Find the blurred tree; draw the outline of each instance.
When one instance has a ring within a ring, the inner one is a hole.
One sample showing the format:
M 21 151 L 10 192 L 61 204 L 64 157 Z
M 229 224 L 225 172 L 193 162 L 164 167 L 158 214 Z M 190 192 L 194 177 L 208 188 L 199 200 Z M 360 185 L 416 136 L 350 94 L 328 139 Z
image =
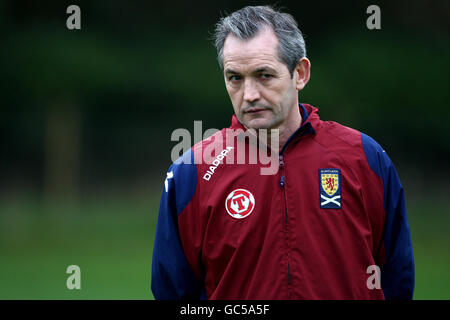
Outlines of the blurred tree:
M 47 107 L 46 114 L 45 161 L 45 176 L 44 180 L 45 186 L 45 193 L 49 202 L 59 200 L 77 202 L 79 191 L 80 157 L 81 146 L 80 143 L 80 112 L 79 107 L 73 105 L 73 101 L 59 101 L 54 104 Z

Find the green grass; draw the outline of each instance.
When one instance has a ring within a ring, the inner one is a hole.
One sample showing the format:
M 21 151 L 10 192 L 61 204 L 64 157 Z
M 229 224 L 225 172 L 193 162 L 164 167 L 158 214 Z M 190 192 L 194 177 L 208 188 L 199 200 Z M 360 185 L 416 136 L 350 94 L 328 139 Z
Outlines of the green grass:
M 449 231 L 450 221 L 450 208 L 441 201 L 434 201 L 434 199 L 424 199 L 417 201 L 412 201 L 407 205 L 415 260 L 415 299 L 450 299 L 450 235 Z
M 158 203 L 152 201 L 137 203 L 133 201 L 115 201 L 114 202 L 100 201 L 87 203 L 75 209 L 62 206 L 46 210 L 35 204 L 30 203 L 9 205 L 2 208 L 1 220 L 0 269 L 0 299 L 153 299 L 150 288 L 150 279 L 152 250 Z M 78 265 L 81 269 L 81 290 L 68 290 L 66 286 L 66 268 L 70 265 Z
M 15 201 L 1 201 L 0 206 L 0 299 L 153 299 L 150 288 L 151 259 L 159 198 L 147 200 L 128 198 L 111 198 L 85 202 L 78 206 L 54 206 L 46 208 L 38 201 L 29 200 Z M 408 202 L 408 209 L 415 256 L 416 276 L 415 299 L 450 299 L 450 256 L 449 252 L 450 235 L 448 229 L 450 219 L 448 208 L 430 201 Z M 67 290 L 66 285 L 66 267 L 74 264 L 81 268 L 81 290 Z

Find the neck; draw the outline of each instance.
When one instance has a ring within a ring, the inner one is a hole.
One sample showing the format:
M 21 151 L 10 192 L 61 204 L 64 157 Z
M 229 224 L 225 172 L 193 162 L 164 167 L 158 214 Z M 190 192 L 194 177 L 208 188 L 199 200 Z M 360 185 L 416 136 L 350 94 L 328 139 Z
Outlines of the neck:
M 294 132 L 301 126 L 302 122 L 302 117 L 300 111 L 298 107 L 292 108 L 292 110 L 286 119 L 286 122 L 275 128 L 267 129 L 267 140 L 265 141 L 259 141 L 277 153 L 281 152 L 282 149 Z M 272 145 L 272 139 L 278 139 L 278 145 Z M 259 133 L 257 133 L 257 137 L 261 137 Z M 273 132 L 276 130 L 278 132 Z
M 288 140 L 297 129 L 301 126 L 302 122 L 302 117 L 297 103 L 297 106 L 292 108 L 291 111 L 286 120 L 286 122 L 279 126 L 279 150 L 280 152 Z M 271 140 L 269 139 L 269 144 Z

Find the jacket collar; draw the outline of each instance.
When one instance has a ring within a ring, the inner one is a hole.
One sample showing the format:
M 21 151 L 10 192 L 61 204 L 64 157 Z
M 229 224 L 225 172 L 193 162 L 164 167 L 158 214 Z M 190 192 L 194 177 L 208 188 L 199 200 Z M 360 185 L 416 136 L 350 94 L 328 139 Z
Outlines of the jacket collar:
M 300 138 L 309 134 L 315 134 L 317 128 L 320 121 L 318 114 L 318 109 L 310 105 L 306 104 L 299 104 L 300 112 L 302 116 L 302 123 L 300 127 L 296 130 L 286 142 L 281 151 L 280 154 L 284 153 L 287 147 L 292 141 L 300 139 Z
M 310 134 L 315 134 L 320 125 L 320 119 L 318 113 L 318 109 L 308 104 L 303 104 L 299 103 L 299 108 L 302 118 L 302 123 L 300 127 L 291 135 L 282 148 L 280 154 L 281 155 L 283 154 L 287 147 L 292 142 Z M 230 128 L 236 130 L 240 129 L 246 131 L 247 129 L 240 123 L 235 114 L 232 117 Z

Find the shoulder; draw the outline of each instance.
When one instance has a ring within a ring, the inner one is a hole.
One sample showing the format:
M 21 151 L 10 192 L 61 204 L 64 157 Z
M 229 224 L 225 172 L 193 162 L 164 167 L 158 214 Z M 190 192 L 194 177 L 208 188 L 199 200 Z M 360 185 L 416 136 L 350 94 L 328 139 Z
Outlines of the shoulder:
M 368 165 L 378 176 L 382 177 L 385 171 L 389 169 L 392 165 L 391 160 L 384 149 L 375 139 L 368 135 L 355 129 L 348 127 L 332 121 L 322 121 L 321 133 L 318 137 L 319 143 L 324 144 L 330 149 L 345 156 L 347 158 L 354 156 L 355 157 L 364 160 Z
M 333 121 L 321 121 L 321 131 L 323 138 L 320 140 L 329 141 L 330 146 L 332 144 L 342 144 L 351 147 L 361 146 L 361 132 L 357 130 L 338 123 Z
M 384 182 L 387 182 L 389 176 L 394 173 L 396 175 L 395 169 L 393 164 L 390 158 L 387 153 L 381 145 L 371 137 L 361 132 L 361 138 L 362 144 L 368 163 L 370 167 L 378 176 L 382 178 Z
M 208 154 L 215 155 L 220 151 L 225 142 L 225 129 L 224 129 L 213 134 L 212 136 L 197 143 L 172 163 L 168 170 L 164 183 L 163 196 L 175 209 L 178 216 L 183 211 L 187 210 L 188 206 L 202 189 L 201 185 L 204 177 L 210 168 L 209 163 L 211 160 Z M 212 190 L 210 187 L 206 192 Z
M 225 129 L 216 132 L 209 137 L 197 143 L 172 163 L 169 170 L 177 173 L 186 175 L 193 176 L 205 162 L 208 162 L 206 158 L 205 150 L 215 149 L 223 146 L 226 140 L 224 135 Z
M 164 190 L 168 195 L 172 195 L 176 204 L 178 214 L 182 211 L 192 199 L 199 185 L 200 179 L 209 167 L 211 161 L 211 157 L 216 155 L 217 151 L 222 151 L 222 148 L 225 144 L 225 128 L 211 136 L 197 143 L 173 162 L 169 168 L 164 183 Z

